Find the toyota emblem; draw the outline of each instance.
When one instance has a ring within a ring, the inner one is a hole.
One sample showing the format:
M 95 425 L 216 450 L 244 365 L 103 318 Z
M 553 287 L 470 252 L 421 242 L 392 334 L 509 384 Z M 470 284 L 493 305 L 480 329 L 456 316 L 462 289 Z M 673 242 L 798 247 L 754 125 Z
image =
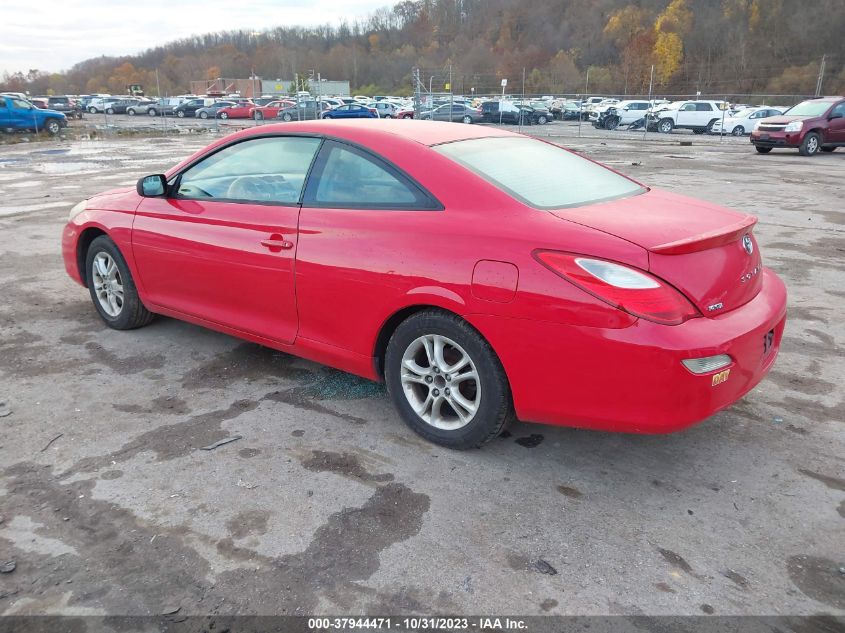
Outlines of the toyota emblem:
M 753 242 L 749 234 L 745 234 L 742 239 L 742 246 L 749 256 L 753 253 L 754 249 Z

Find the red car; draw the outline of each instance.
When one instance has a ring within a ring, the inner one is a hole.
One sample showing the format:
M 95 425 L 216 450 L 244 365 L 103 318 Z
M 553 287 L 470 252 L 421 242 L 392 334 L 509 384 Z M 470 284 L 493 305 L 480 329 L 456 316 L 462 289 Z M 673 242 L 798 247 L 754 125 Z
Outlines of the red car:
M 246 118 L 250 118 L 255 107 L 256 107 L 254 103 L 247 101 L 239 102 L 235 105 L 222 108 L 218 110 L 216 116 L 223 119 Z
M 280 110 L 286 109 L 295 105 L 295 102 L 290 100 L 275 100 L 263 106 L 255 106 L 250 113 L 250 117 L 256 120 L 269 119 L 276 118 Z
M 790 108 L 781 115 L 765 118 L 758 122 L 751 134 L 750 140 L 757 152 L 766 154 L 775 148 L 797 148 L 802 156 L 812 156 L 820 152 L 833 152 L 838 147 L 845 146 L 845 97 L 824 97 L 806 100 Z
M 540 140 L 491 128 L 416 121 L 298 121 L 246 130 L 219 140 L 165 173 L 141 178 L 136 188 L 111 190 L 76 205 L 63 234 L 63 255 L 69 276 L 88 288 L 96 310 L 108 326 L 119 330 L 144 326 L 156 313 L 196 323 L 374 380 L 384 380 L 399 413 L 417 433 L 454 449 L 475 447 L 496 436 L 514 413 L 520 420 L 625 432 L 656 433 L 680 430 L 736 402 L 765 376 L 777 356 L 785 323 L 787 291 L 779 278 L 762 264 L 753 232 L 756 217 L 646 186 L 568 150 Z

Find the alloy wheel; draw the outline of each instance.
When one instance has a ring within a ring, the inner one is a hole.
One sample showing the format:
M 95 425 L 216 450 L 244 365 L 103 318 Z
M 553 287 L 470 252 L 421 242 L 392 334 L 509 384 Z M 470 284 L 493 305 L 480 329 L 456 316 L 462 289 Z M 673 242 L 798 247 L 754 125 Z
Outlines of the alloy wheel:
M 93 258 L 92 271 L 92 281 L 99 304 L 105 313 L 111 317 L 118 317 L 123 309 L 124 301 L 124 293 L 123 282 L 116 262 L 107 252 L 100 252 Z
M 425 423 L 442 430 L 457 430 L 469 424 L 475 416 L 481 403 L 481 383 L 475 364 L 467 352 L 453 340 L 441 335 L 430 334 L 419 337 L 410 343 L 403 355 L 401 365 L 401 382 L 404 394 L 414 411 Z

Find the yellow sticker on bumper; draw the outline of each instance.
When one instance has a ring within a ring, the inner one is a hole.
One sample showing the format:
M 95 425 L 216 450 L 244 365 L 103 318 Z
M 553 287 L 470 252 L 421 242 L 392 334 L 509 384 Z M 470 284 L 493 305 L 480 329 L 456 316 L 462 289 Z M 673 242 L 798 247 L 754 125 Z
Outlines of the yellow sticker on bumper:
M 712 376 L 712 381 L 711 386 L 715 386 L 723 383 L 727 381 L 729 377 L 730 373 L 730 369 L 727 369 Z

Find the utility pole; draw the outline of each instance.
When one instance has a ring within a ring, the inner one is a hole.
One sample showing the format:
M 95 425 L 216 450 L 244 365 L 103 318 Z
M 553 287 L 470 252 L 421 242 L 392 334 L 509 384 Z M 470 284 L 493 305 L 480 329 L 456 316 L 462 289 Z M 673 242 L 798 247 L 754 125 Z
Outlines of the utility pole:
M 648 99 L 649 107 L 646 112 L 644 123 L 643 140 L 645 140 L 647 132 L 648 126 L 648 112 L 651 110 L 652 106 L 651 102 L 652 100 L 653 78 L 654 74 L 654 66 L 652 63 L 651 67 L 651 71 L 649 87 L 649 95 Z
M 826 53 L 822 58 L 819 71 L 815 93 L 815 96 L 821 96 L 823 85 L 823 81 L 825 69 L 826 61 Z

